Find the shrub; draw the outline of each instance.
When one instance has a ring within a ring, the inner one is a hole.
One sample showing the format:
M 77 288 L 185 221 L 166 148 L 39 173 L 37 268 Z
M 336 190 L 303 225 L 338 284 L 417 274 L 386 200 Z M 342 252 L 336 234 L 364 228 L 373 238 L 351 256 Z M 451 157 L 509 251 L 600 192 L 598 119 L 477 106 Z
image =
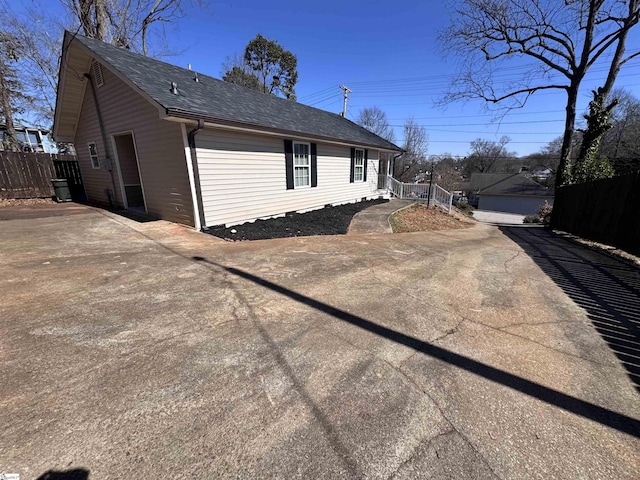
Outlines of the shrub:
M 471 205 L 470 204 L 465 202 L 456 201 L 451 204 L 455 207 L 465 214 L 465 215 L 472 216 L 472 212 L 476 209 Z
M 537 213 L 539 217 L 541 223 L 546 224 L 544 225 L 549 225 L 550 221 L 551 213 L 552 215 L 553 206 L 551 205 L 545 200 L 544 204 L 539 206 Z
M 536 224 L 541 223 L 541 219 L 539 215 L 535 214 L 536 215 L 528 215 L 524 217 L 523 222 L 523 223 L 527 223 Z

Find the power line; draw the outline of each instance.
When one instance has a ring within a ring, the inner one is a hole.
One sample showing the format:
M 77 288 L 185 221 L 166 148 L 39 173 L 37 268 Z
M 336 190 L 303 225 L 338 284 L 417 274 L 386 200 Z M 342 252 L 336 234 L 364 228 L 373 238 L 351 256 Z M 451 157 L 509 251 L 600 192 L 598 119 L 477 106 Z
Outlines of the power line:
M 485 122 L 483 123 L 464 123 L 444 124 L 440 123 L 434 124 L 423 124 L 417 125 L 423 127 L 453 127 L 476 126 L 484 126 L 488 124 Z M 557 123 L 564 122 L 564 119 L 560 119 L 558 120 L 545 120 L 523 121 L 501 122 L 500 121 L 500 125 L 530 124 L 547 123 Z M 391 124 L 388 126 L 397 127 L 404 127 L 404 124 Z
M 472 142 L 468 141 L 465 141 L 457 139 L 458 140 L 429 140 L 429 143 L 438 143 L 459 144 L 468 144 Z M 510 141 L 508 145 L 515 144 L 540 144 L 545 145 L 549 144 L 549 141 Z
M 429 128 L 427 132 L 450 133 L 457 133 L 480 134 L 490 134 L 493 132 L 481 131 L 477 131 L 455 130 L 444 129 L 434 128 Z M 562 132 L 505 132 L 499 131 L 500 135 L 557 135 Z
M 421 77 L 414 77 L 386 80 L 380 80 L 353 82 L 349 82 L 354 85 L 361 85 L 361 88 L 355 92 L 359 98 L 413 96 L 426 95 L 428 91 L 438 90 L 449 85 L 453 75 L 446 74 Z M 300 100 L 312 101 L 311 106 L 319 104 L 332 98 L 334 94 L 330 92 L 337 87 L 334 85 L 300 98 Z M 449 81 L 442 83 L 419 85 L 408 85 L 413 82 L 427 82 L 440 79 Z M 632 76 L 637 76 L 636 72 L 620 73 L 617 78 Z M 512 73 L 507 73 L 503 75 L 497 75 L 493 78 L 506 78 L 514 75 Z M 607 68 L 592 68 L 591 72 L 607 71 Z M 518 69 L 529 69 L 533 67 L 522 66 L 512 68 L 512 71 Z M 604 78 L 590 78 L 587 80 L 592 81 L 604 80 Z M 406 104 L 400 103 L 394 105 L 412 105 L 416 102 Z M 640 84 L 628 84 L 624 86 L 636 86 Z M 553 94 L 553 92 L 544 92 L 544 94 Z M 383 94 L 393 93 L 393 95 L 383 95 Z M 640 66 L 640 65 L 633 65 L 632 67 Z M 410 93 L 399 93 L 401 92 L 412 92 Z M 541 95 L 539 92 L 537 96 Z
M 314 98 L 325 95 L 331 91 L 336 90 L 336 92 L 339 87 L 336 85 L 332 85 L 332 86 L 316 92 L 311 94 L 306 95 L 301 97 L 300 100 L 304 100 L 308 101 Z
M 323 103 L 329 100 L 331 100 L 337 98 L 337 96 L 333 93 L 321 99 L 316 101 L 309 104 L 307 105 L 310 106 L 315 106 L 319 104 Z
M 470 114 L 466 115 L 444 116 L 416 117 L 411 117 L 415 120 L 432 120 L 449 119 L 453 119 L 475 117 L 498 117 L 502 115 L 498 113 L 494 113 L 490 114 Z M 529 116 L 539 114 L 559 113 L 563 113 L 566 111 L 564 110 L 549 110 L 529 112 L 508 112 L 508 116 L 525 115 Z M 403 120 L 406 118 L 395 117 L 391 118 L 388 118 L 389 121 L 394 120 Z

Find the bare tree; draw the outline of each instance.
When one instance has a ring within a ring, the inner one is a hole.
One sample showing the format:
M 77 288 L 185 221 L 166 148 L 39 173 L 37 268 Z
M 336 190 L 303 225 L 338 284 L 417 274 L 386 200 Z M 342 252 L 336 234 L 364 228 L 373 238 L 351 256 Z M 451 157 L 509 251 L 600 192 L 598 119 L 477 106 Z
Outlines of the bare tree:
M 235 54 L 232 56 L 227 56 L 222 65 L 222 70 L 221 77 L 224 81 L 258 91 L 262 91 L 262 86 L 259 79 L 251 70 L 245 61 L 242 55 Z
M 21 82 L 18 80 L 15 69 L 15 65 L 18 59 L 17 52 L 18 45 L 16 39 L 12 36 L 3 31 L 0 31 L 0 113 L 4 122 L 5 129 L 4 138 L 1 139 L 6 148 L 12 151 L 20 151 L 20 145 L 17 138 L 14 121 L 14 116 L 17 109 L 17 104 L 19 99 L 24 96 L 21 90 Z
M 462 181 L 463 164 L 462 160 L 452 156 L 450 153 L 446 153 L 439 155 L 431 156 L 430 161 L 435 165 L 434 172 L 434 181 L 441 187 L 448 191 L 458 190 Z
M 385 112 L 376 106 L 368 107 L 360 110 L 356 123 L 370 131 L 391 142 L 395 142 L 395 134 L 392 127 L 390 126 Z
M 531 95 L 538 91 L 554 89 L 563 91 L 567 94 L 565 124 L 559 169 L 556 181 L 558 186 L 569 182 L 571 177 L 571 150 L 575 124 L 577 99 L 580 87 L 590 68 L 607 53 L 613 51 L 608 76 L 599 100 L 606 107 L 608 96 L 622 66 L 640 53 L 626 54 L 626 42 L 629 31 L 638 24 L 640 13 L 639 0 L 566 0 L 562 2 L 550 0 L 463 0 L 454 4 L 451 25 L 440 37 L 444 50 L 464 56 L 463 68 L 444 101 L 451 101 L 466 98 L 479 98 L 494 104 L 499 103 L 510 108 L 523 106 Z M 533 60 L 539 66 L 528 71 L 516 82 L 497 82 L 495 75 L 508 62 L 523 57 Z
M 412 117 L 405 121 L 404 128 L 404 142 L 402 147 L 405 152 L 396 162 L 394 167 L 394 177 L 402 181 L 409 181 L 414 179 L 421 169 L 426 169 L 427 164 L 426 158 L 428 147 L 428 135 L 425 127 L 418 125 Z
M 611 120 L 612 128 L 603 137 L 600 154 L 607 157 L 611 162 L 617 174 L 624 174 L 640 169 L 640 100 L 624 89 L 616 89 L 610 96 L 619 99 L 619 103 L 613 111 Z
M 466 157 L 464 170 L 467 175 L 474 173 L 489 173 L 497 171 L 497 165 L 502 161 L 515 157 L 515 154 L 508 151 L 506 145 L 510 142 L 510 138 L 506 136 L 502 136 L 498 141 L 493 141 L 479 138 L 471 142 L 471 153 Z
M 13 3 L 0 0 L 0 26 L 16 39 L 18 61 L 17 65 L 25 94 L 33 100 L 28 104 L 29 120 L 39 126 L 50 128 L 54 115 L 62 38 L 64 30 L 80 31 L 88 36 L 125 48 L 147 54 L 152 51 L 157 57 L 170 52 L 164 47 L 164 29 L 158 29 L 158 35 L 151 39 L 150 34 L 154 25 L 160 26 L 175 21 L 183 15 L 182 7 L 188 3 L 203 7 L 207 5 L 207 0 L 61 0 L 71 18 L 52 18 L 37 4 L 18 14 Z
M 149 36 L 154 25 L 162 25 L 174 22 L 185 15 L 184 6 L 188 3 L 193 5 L 204 6 L 207 0 L 61 0 L 71 14 L 85 36 L 98 39 L 107 43 L 137 51 L 141 51 L 145 56 L 149 55 Z M 163 30 L 157 39 L 159 43 L 164 43 Z M 166 52 L 159 52 L 161 57 Z
M 0 16 L 3 28 L 15 38 L 19 56 L 17 65 L 25 94 L 31 99 L 28 109 L 30 114 L 30 121 L 36 125 L 46 128 L 50 128 L 55 108 L 57 80 L 59 70 L 60 48 L 64 26 L 53 19 L 43 18 L 40 9 L 33 6 L 26 9 L 24 20 L 16 15 L 8 6 L 4 0 L 0 0 Z

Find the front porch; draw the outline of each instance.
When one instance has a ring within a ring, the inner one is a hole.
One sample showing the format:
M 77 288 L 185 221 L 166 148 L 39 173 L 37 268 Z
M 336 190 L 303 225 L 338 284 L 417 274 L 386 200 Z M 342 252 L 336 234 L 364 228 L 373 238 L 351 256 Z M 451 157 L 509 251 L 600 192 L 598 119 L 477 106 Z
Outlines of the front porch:
M 453 194 L 442 188 L 435 183 L 404 183 L 399 181 L 388 174 L 378 174 L 378 190 L 384 193 L 403 200 L 422 201 L 430 205 L 435 205 L 445 210 L 450 213 L 453 199 Z

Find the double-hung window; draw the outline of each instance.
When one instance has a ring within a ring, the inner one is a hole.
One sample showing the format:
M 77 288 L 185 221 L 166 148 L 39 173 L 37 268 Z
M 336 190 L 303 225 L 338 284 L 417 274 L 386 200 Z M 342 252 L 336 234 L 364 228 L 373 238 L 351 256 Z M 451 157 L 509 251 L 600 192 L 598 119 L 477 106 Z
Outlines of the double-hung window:
M 364 177 L 365 159 L 364 150 L 360 149 L 355 149 L 354 168 L 354 181 L 359 182 L 364 181 Z
M 88 146 L 91 162 L 93 169 L 98 169 L 100 168 L 100 164 L 97 147 L 96 143 L 93 142 L 88 144 Z
M 311 166 L 310 143 L 305 143 L 293 142 L 293 157 L 294 179 L 294 186 L 295 188 L 311 186 Z

